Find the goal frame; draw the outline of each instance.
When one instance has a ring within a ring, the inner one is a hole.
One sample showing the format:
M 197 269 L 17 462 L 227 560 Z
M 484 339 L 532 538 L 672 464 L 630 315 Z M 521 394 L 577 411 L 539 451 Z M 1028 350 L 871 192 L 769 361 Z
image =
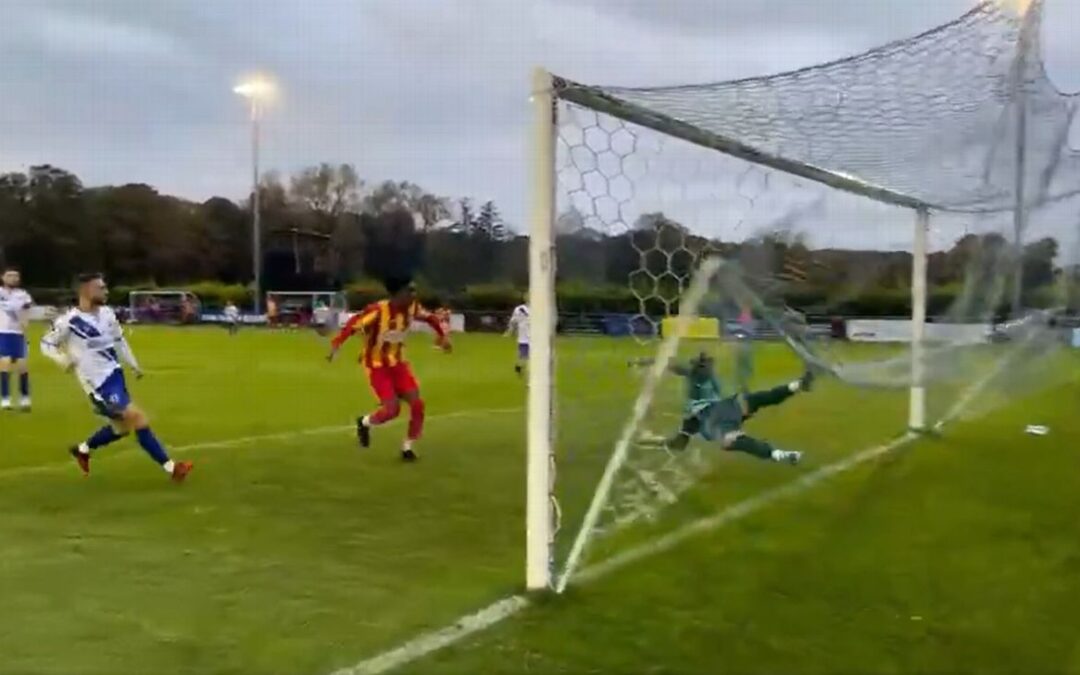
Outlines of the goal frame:
M 133 323 L 139 323 L 137 316 L 138 312 L 138 298 L 162 297 L 173 297 L 181 299 L 190 298 L 194 300 L 197 307 L 201 307 L 202 301 L 196 293 L 181 289 L 161 289 L 157 290 L 149 289 L 142 289 L 128 292 L 128 309 Z
M 532 111 L 530 181 L 529 301 L 533 327 L 527 411 L 526 584 L 528 590 L 554 589 L 554 536 L 558 526 L 558 505 L 554 497 L 555 453 L 554 443 L 555 327 L 557 323 L 555 230 L 557 167 L 556 149 L 560 100 L 748 162 L 878 202 L 907 209 L 912 213 L 911 348 L 908 429 L 916 434 L 927 432 L 925 361 L 928 286 L 927 275 L 931 212 L 952 210 L 848 175 L 771 154 L 732 138 L 700 128 L 630 102 L 601 89 L 577 83 L 536 66 L 530 79 Z M 1011 98 L 1016 110 L 1014 245 L 1018 262 L 1014 283 L 1013 312 L 1019 313 L 1023 236 L 1026 227 L 1025 170 L 1028 100 L 1022 59 L 1012 75 Z M 1034 12 L 1025 12 L 1019 43 L 1020 60 L 1025 56 L 1038 20 Z M 564 579 L 556 587 L 565 587 Z

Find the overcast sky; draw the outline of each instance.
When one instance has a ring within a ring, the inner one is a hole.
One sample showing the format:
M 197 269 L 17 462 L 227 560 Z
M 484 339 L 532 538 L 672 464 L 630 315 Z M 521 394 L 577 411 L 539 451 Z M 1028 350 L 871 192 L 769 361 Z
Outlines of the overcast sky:
M 535 63 L 580 81 L 610 84 L 649 85 L 719 80 L 799 67 L 850 54 L 933 27 L 971 8 L 972 0 L 253 0 L 0 0 L 0 171 L 23 169 L 32 164 L 51 163 L 74 171 L 88 184 L 147 182 L 164 191 L 199 200 L 217 194 L 241 199 L 249 182 L 249 138 L 244 104 L 230 91 L 246 72 L 272 72 L 281 84 L 281 96 L 267 114 L 264 167 L 285 173 L 321 161 L 354 163 L 366 179 L 409 179 L 439 194 L 497 200 L 512 223 L 520 227 L 524 214 L 529 71 Z M 1069 40 L 1070 26 L 1080 26 L 1080 0 L 1048 0 L 1046 57 L 1051 75 L 1064 90 L 1080 89 L 1080 39 Z

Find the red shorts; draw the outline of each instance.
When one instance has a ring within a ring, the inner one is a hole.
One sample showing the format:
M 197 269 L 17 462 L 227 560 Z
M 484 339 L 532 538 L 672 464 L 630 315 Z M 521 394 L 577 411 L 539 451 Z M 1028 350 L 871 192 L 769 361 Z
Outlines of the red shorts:
M 400 363 L 393 366 L 384 366 L 367 369 L 372 390 L 380 401 L 397 399 L 418 391 L 419 386 L 408 363 Z

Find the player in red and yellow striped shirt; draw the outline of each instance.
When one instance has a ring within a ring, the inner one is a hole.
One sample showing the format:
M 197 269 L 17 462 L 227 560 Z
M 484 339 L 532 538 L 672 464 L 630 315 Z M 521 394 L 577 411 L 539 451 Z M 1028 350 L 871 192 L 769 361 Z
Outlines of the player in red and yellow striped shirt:
M 408 461 L 417 459 L 412 446 L 422 435 L 426 407 L 419 391 L 419 386 L 404 355 L 404 341 L 413 320 L 425 321 L 437 335 L 436 344 L 448 353 L 451 348 L 448 335 L 437 316 L 423 308 L 417 300 L 415 288 L 409 279 L 390 279 L 386 283 L 390 298 L 370 305 L 361 312 L 351 317 L 331 343 L 331 351 L 327 358 L 332 361 L 340 348 L 353 334 L 364 334 L 365 346 L 360 358 L 367 371 L 371 387 L 381 405 L 374 413 L 357 419 L 357 435 L 362 448 L 370 446 L 370 428 L 389 422 L 400 415 L 400 401 L 405 401 L 411 410 L 407 436 L 402 449 L 402 458 Z

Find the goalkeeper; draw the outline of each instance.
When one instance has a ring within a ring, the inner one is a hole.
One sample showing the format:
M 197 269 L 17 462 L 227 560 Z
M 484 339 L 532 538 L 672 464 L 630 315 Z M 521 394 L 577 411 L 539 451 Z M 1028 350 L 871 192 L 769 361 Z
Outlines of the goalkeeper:
M 778 449 L 766 441 L 746 435 L 743 431 L 743 424 L 763 408 L 782 404 L 797 393 L 811 391 L 815 375 L 808 369 L 800 379 L 785 385 L 758 392 L 745 392 L 726 397 L 715 373 L 713 359 L 704 352 L 686 364 L 671 365 L 670 371 L 686 380 L 687 394 L 684 417 L 680 430 L 664 442 L 665 449 L 679 451 L 685 449 L 693 436 L 698 435 L 708 441 L 719 442 L 725 450 L 743 452 L 764 460 L 797 464 L 801 461 L 802 452 Z

